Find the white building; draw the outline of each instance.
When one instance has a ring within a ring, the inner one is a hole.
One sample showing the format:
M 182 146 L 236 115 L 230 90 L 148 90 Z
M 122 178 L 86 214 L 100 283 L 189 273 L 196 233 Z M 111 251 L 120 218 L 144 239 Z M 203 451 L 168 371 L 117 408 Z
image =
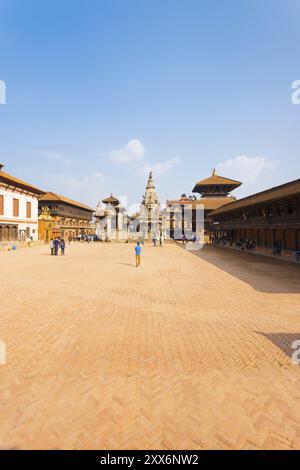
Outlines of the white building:
M 127 230 L 127 217 L 126 210 L 121 204 L 119 200 L 111 194 L 110 196 L 102 200 L 102 204 L 99 202 L 95 212 L 96 228 L 96 234 L 99 239 L 103 241 L 110 241 L 115 240 L 122 241 L 126 241 L 128 237 Z
M 31 236 L 33 240 L 38 240 L 38 199 L 40 195 L 45 193 L 42 190 L 3 171 L 3 165 L 0 163 L 0 243 L 18 241 L 30 239 Z

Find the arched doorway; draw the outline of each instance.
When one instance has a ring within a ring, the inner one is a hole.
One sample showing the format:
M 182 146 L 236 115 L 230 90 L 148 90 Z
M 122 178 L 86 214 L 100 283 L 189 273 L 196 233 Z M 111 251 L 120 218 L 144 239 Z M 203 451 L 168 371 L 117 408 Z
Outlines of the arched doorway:
M 272 247 L 272 230 L 270 229 L 266 229 L 265 234 L 265 239 L 266 247 Z
M 252 229 L 251 232 L 251 237 L 250 237 L 252 241 L 256 242 L 257 240 L 257 231 L 256 229 Z
M 259 229 L 258 232 L 258 246 L 263 247 L 265 246 L 265 242 L 264 231 L 263 229 Z
M 17 226 L 12 226 L 10 232 L 10 237 L 11 241 L 17 241 L 18 239 L 18 230 Z
M 276 230 L 275 228 L 274 235 L 274 240 L 275 244 L 277 242 L 282 242 L 282 233 L 281 229 L 277 228 Z
M 296 238 L 296 249 L 299 250 L 300 248 L 300 228 L 298 231 L 297 229 Z
M 285 234 L 285 248 L 288 250 L 294 250 L 297 248 L 296 245 L 296 231 L 292 229 L 286 229 Z
M 5 226 L 4 228 L 3 241 L 10 241 L 10 228 L 9 226 Z

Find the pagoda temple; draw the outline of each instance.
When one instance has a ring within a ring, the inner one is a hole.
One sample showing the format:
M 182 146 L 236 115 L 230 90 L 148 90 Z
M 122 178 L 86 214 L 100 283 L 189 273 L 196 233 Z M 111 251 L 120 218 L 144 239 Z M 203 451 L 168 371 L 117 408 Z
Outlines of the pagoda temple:
M 208 238 L 211 232 L 211 227 L 209 215 L 212 211 L 217 209 L 236 200 L 230 193 L 241 185 L 241 182 L 217 175 L 216 170 L 213 169 L 211 176 L 197 182 L 194 187 L 192 193 L 199 193 L 202 197 L 191 196 L 187 197 L 184 193 L 179 200 L 168 200 L 166 204 L 167 206 L 167 213 L 172 211 L 172 207 L 179 207 L 178 212 L 180 213 L 176 219 L 176 214 L 168 214 L 168 224 L 171 228 L 170 233 L 170 237 L 173 238 L 173 234 L 176 234 L 176 238 L 180 238 L 189 231 L 195 232 L 194 213 L 189 218 L 186 216 L 184 221 L 179 220 L 184 211 L 184 205 L 190 205 L 193 209 L 199 204 L 204 205 L 204 241 L 208 241 Z
M 192 192 L 201 194 L 202 198 L 209 198 L 210 202 L 213 198 L 217 198 L 217 201 L 220 201 L 220 197 L 225 199 L 221 202 L 228 202 L 226 197 L 230 199 L 229 203 L 232 202 L 232 197 L 228 196 L 230 192 L 239 187 L 242 183 L 238 181 L 230 179 L 217 175 L 216 171 L 217 170 L 213 169 L 211 176 L 196 183 L 196 184 Z
M 209 215 L 212 211 L 217 209 L 236 200 L 236 198 L 230 195 L 231 191 L 235 190 L 242 184 L 241 182 L 217 175 L 216 170 L 213 169 L 211 176 L 203 180 L 197 182 L 192 192 L 201 194 L 201 198 L 198 200 L 200 204 L 204 204 L 204 231 L 205 237 L 209 235 L 211 231 L 211 226 L 209 218 Z
M 121 204 L 118 198 L 117 198 L 111 194 L 110 196 L 102 200 L 102 204 L 98 203 L 96 210 L 95 216 L 96 222 L 96 234 L 99 239 L 103 241 L 109 241 L 114 240 L 125 241 L 127 238 L 127 231 L 126 227 L 127 221 L 126 210 Z

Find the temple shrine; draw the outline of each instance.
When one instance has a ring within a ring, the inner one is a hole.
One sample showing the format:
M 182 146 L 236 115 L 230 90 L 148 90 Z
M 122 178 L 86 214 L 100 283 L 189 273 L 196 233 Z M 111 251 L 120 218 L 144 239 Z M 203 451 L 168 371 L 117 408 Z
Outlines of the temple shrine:
M 168 200 L 166 204 L 166 222 L 168 237 L 181 240 L 183 236 L 190 237 L 195 236 L 205 242 L 207 242 L 212 231 L 209 216 L 212 211 L 218 208 L 233 202 L 237 199 L 229 194 L 243 183 L 217 175 L 216 170 L 213 169 L 211 176 L 196 183 L 192 191 L 194 193 L 199 193 L 202 197 L 191 196 L 187 197 L 186 194 L 182 194 L 179 200 Z M 200 227 L 196 222 L 196 210 L 198 205 L 202 206 L 204 211 L 203 218 L 204 216 L 203 231 Z

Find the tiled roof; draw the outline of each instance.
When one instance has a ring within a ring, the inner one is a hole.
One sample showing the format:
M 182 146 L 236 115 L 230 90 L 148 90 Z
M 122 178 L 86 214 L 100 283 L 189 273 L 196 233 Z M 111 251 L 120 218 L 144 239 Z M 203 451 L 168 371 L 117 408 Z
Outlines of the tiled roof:
M 33 192 L 37 194 L 43 194 L 46 192 L 33 185 L 13 176 L 1 170 L 0 173 L 0 182 L 4 182 L 5 184 L 27 190 Z
M 138 219 L 140 217 L 140 213 L 137 212 L 133 214 L 128 217 L 133 220 L 135 219 Z
M 229 185 L 240 186 L 242 183 L 239 181 L 234 180 L 223 177 L 216 174 L 214 174 L 209 177 L 205 179 L 201 180 L 196 183 L 196 186 L 215 185 Z
M 39 198 L 40 201 L 53 201 L 64 202 L 70 205 L 72 205 L 89 211 L 94 212 L 94 209 L 86 205 L 68 198 L 64 196 L 62 196 L 52 192 L 48 192 Z
M 194 205 L 199 204 L 203 204 L 205 209 L 208 210 L 214 210 L 224 205 L 230 204 L 231 203 L 236 200 L 235 198 L 231 197 L 227 196 L 229 197 L 205 197 L 195 200 L 188 200 L 190 199 L 184 200 L 183 199 L 177 200 L 168 200 L 166 204 L 169 206 L 178 204 L 181 205 L 185 205 L 190 204 Z
M 234 210 L 243 208 L 262 203 L 295 195 L 300 195 L 300 179 L 287 183 L 253 195 L 244 198 L 236 201 L 232 203 L 213 212 L 212 216 L 220 214 Z
M 111 194 L 110 196 L 102 200 L 103 203 L 108 204 L 118 204 L 121 202 Z
M 214 170 L 211 176 L 208 177 L 203 180 L 198 181 L 198 183 L 196 183 L 195 188 L 198 186 L 210 186 L 221 185 L 221 186 L 225 185 L 237 187 L 243 184 L 239 181 L 234 180 L 217 175 L 217 174 Z

